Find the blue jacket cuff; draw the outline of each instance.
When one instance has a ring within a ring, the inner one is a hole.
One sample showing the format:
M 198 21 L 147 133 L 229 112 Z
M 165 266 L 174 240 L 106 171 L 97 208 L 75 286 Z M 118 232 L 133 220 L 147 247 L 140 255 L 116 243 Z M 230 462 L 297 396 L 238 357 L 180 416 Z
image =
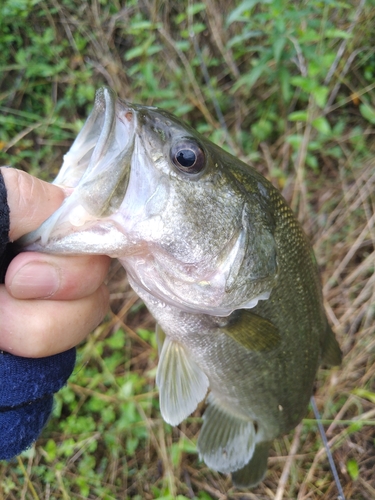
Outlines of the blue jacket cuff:
M 39 399 L 56 392 L 64 385 L 72 372 L 75 364 L 75 347 L 68 351 L 48 357 L 40 358 L 27 358 L 16 356 L 3 352 L 0 356 L 0 411 L 8 407 L 13 407 Z
M 37 438 L 48 419 L 52 409 L 53 401 L 53 393 L 57 392 L 66 382 L 74 368 L 77 351 L 73 348 L 68 351 L 49 357 L 33 359 L 20 357 L 0 352 L 0 459 L 7 460 L 17 455 L 30 446 Z

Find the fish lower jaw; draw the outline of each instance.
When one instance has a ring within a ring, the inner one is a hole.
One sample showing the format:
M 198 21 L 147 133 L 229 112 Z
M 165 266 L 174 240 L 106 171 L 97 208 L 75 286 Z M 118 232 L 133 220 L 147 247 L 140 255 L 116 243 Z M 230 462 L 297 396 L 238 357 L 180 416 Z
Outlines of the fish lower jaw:
M 199 281 L 194 283 L 188 280 L 174 279 L 169 276 L 166 278 L 155 265 L 148 265 L 143 256 L 130 256 L 130 258 L 120 259 L 131 278 L 131 285 L 142 299 L 147 301 L 152 297 L 153 302 L 168 305 L 179 309 L 184 312 L 196 314 L 206 314 L 211 316 L 226 317 L 239 309 L 250 309 L 256 306 L 260 300 L 267 300 L 271 292 L 265 291 L 255 296 L 250 296 L 244 300 L 242 297 L 228 295 L 225 290 L 225 285 L 221 287 L 213 288 L 210 282 L 204 281 Z M 145 291 L 146 297 L 143 296 Z

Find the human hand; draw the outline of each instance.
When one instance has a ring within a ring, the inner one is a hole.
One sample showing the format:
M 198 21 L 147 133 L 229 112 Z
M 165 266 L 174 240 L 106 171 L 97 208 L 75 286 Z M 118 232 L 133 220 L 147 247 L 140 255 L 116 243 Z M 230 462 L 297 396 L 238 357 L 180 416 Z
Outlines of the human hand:
M 25 252 L 16 256 L 9 265 L 5 279 L 5 285 L 0 285 L 0 349 L 18 356 L 31 357 L 44 357 L 65 351 L 78 344 L 100 323 L 108 309 L 109 297 L 107 288 L 103 283 L 109 267 L 110 258 L 106 256 L 60 256 L 29 252 Z M 15 169 L 1 168 L 7 190 L 8 202 L 10 210 L 10 240 L 14 241 L 24 234 L 35 229 L 60 206 L 65 196 L 64 191 L 58 187 L 40 180 L 24 172 Z

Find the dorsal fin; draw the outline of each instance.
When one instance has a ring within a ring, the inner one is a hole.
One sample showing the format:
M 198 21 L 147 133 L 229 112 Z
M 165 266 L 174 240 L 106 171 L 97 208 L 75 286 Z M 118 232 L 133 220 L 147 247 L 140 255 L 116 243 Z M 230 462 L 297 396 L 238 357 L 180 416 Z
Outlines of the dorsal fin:
M 206 394 L 209 384 L 207 376 L 191 358 L 188 353 L 182 345 L 166 336 L 162 345 L 161 353 L 156 378 L 156 383 L 159 388 L 159 394 L 161 414 L 166 422 L 172 425 L 177 425 L 191 414 L 196 408 L 199 402 L 203 400 Z

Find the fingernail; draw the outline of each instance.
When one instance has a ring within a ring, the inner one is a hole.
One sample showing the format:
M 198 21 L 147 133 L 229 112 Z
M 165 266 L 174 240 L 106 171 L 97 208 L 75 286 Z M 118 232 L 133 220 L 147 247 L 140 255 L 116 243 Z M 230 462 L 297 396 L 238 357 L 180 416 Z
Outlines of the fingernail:
M 15 275 L 8 286 L 11 293 L 14 298 L 23 299 L 39 299 L 51 297 L 59 289 L 60 283 L 60 276 L 58 268 L 48 263 L 42 262 L 31 262 L 22 267 Z

